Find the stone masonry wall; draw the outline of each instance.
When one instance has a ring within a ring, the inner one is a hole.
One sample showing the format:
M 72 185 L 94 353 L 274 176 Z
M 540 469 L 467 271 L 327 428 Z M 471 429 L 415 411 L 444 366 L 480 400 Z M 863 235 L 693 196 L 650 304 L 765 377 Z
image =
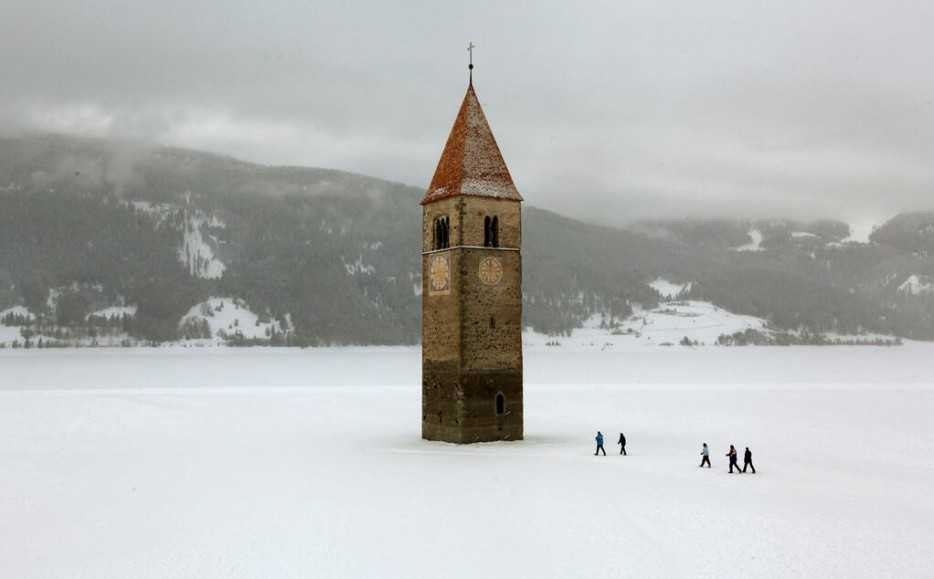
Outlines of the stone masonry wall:
M 431 254 L 423 255 L 423 326 L 422 337 L 423 359 L 423 390 L 422 421 L 424 438 L 454 442 L 468 442 L 523 438 L 522 363 L 521 323 L 522 319 L 521 256 L 517 249 L 521 242 L 521 218 L 519 202 L 460 196 L 425 205 L 423 209 L 423 238 L 425 251 L 431 251 L 433 221 L 436 216 L 446 214 L 450 217 L 451 232 L 450 236 L 451 290 L 448 295 L 431 295 L 429 270 Z M 488 215 L 498 215 L 500 248 L 482 248 L 484 219 Z M 497 258 L 502 267 L 502 278 L 495 284 L 483 283 L 479 274 L 481 260 L 487 257 Z M 505 414 L 496 414 L 496 397 L 503 394 L 506 403 Z M 473 247 L 457 249 L 461 245 Z

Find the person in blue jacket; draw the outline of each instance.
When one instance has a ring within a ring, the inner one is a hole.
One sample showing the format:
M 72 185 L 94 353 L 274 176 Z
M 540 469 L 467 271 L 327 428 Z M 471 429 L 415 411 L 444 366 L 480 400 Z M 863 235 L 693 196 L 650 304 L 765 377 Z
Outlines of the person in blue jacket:
M 602 432 L 598 431 L 595 439 L 597 447 L 595 452 L 595 456 L 599 454 L 602 450 L 604 456 L 607 456 L 604 447 L 604 438 Z

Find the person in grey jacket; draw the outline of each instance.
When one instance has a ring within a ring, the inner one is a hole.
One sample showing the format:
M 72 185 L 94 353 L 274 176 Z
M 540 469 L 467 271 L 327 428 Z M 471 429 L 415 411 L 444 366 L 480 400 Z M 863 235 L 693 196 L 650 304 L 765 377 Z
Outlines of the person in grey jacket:
M 708 468 L 711 468 L 711 465 L 709 457 L 709 450 L 708 446 L 706 442 L 704 442 L 702 448 L 701 453 L 702 459 L 701 463 L 698 467 L 704 467 L 705 463 Z

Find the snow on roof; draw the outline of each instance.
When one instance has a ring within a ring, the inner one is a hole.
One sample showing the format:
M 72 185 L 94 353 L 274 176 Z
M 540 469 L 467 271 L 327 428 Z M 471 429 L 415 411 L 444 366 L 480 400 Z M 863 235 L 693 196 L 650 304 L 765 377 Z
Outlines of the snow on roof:
M 423 204 L 458 195 L 480 196 L 522 201 L 522 197 L 517 190 L 471 84 L 468 88 L 430 185 L 421 203 Z

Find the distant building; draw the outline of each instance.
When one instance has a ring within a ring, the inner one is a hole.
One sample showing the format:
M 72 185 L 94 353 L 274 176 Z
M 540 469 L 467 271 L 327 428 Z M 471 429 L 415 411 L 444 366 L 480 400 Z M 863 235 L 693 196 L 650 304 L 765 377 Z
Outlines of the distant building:
M 521 197 L 514 184 L 470 82 L 432 181 L 423 199 L 422 386 L 422 435 L 424 439 L 461 443 L 523 439 L 523 416 L 521 218 Z

